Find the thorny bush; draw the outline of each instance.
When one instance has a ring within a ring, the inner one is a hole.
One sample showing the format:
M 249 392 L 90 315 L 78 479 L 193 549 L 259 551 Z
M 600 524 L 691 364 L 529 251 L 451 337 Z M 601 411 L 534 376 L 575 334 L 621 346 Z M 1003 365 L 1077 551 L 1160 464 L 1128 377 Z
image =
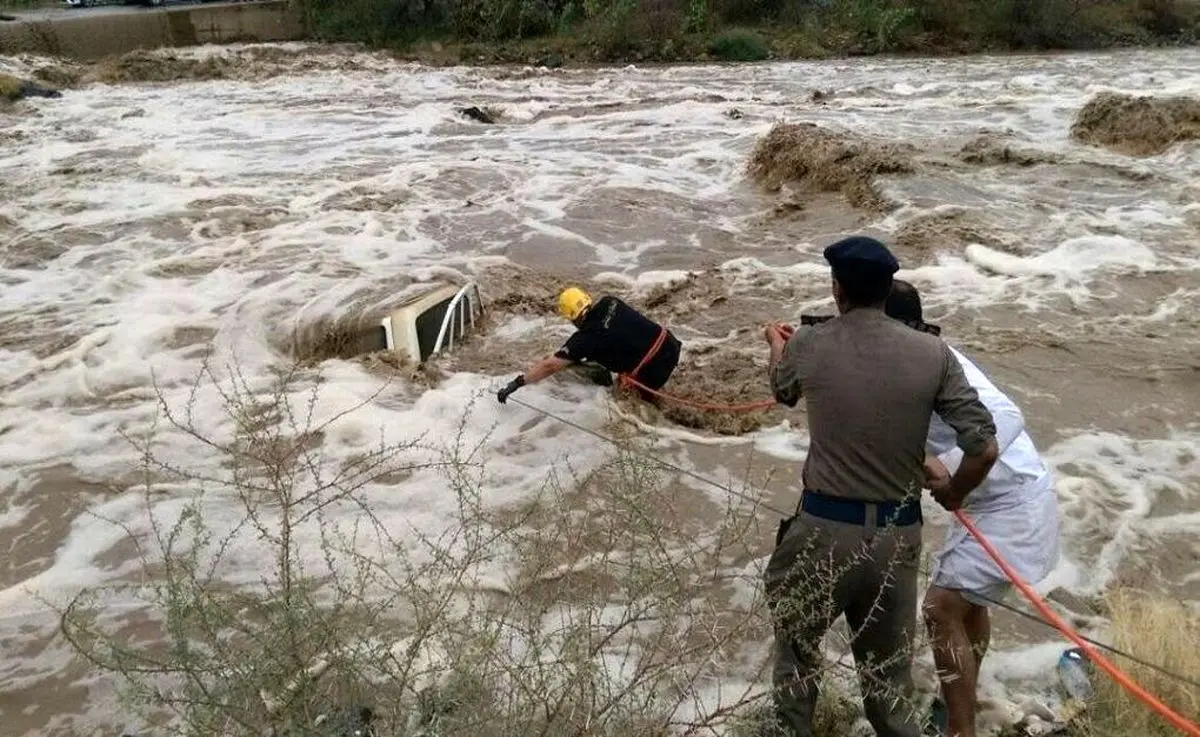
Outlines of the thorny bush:
M 498 507 L 483 498 L 489 482 L 484 443 L 468 444 L 469 407 L 450 443 L 381 439 L 349 460 L 334 459 L 321 448 L 360 405 L 330 415 L 318 400 L 319 380 L 294 368 L 257 389 L 238 370 L 222 381 L 206 363 L 181 411 L 158 390 L 160 426 L 128 439 L 138 448 L 149 534 L 126 527 L 141 560 L 141 580 L 95 586 L 79 594 L 62 613 L 62 631 L 77 652 L 118 681 L 137 716 L 182 735 L 341 735 L 333 716 L 366 723 L 379 735 L 694 735 L 745 718 L 768 702 L 766 659 L 771 634 L 752 564 L 765 552 L 757 502 L 731 495 L 724 508 L 667 477 L 632 441 L 623 441 L 606 462 L 586 472 L 557 468 L 520 504 Z M 456 509 L 443 530 L 417 529 L 380 516 L 397 481 L 436 477 Z M 218 402 L 224 420 L 215 429 L 195 411 Z M 847 723 L 834 697 L 824 719 L 840 731 Z

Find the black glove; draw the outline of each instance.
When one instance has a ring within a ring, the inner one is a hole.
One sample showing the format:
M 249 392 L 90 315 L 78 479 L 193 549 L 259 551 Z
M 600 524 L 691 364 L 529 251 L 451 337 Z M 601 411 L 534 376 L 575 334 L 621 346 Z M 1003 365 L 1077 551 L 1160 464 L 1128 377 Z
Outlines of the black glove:
M 502 404 L 506 403 L 507 398 L 514 392 L 526 384 L 524 375 L 519 375 L 510 382 L 497 393 L 497 399 Z

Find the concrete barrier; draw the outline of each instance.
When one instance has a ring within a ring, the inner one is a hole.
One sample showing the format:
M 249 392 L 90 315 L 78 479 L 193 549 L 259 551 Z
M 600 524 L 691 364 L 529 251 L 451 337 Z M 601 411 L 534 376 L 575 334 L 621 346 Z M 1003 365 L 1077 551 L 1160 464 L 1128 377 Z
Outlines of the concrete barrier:
M 254 2 L 147 9 L 130 9 L 126 12 L 96 12 L 77 10 L 72 14 L 53 17 L 18 16 L 18 20 L 0 22 L 0 54 L 36 53 L 85 60 L 91 60 L 141 49 L 188 46 L 197 44 L 302 40 L 308 36 L 303 14 L 290 0 L 262 0 Z

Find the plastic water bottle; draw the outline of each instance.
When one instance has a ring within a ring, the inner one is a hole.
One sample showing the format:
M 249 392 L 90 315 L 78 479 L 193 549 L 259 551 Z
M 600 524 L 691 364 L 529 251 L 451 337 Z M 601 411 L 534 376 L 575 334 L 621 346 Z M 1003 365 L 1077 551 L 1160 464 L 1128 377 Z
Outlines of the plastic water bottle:
M 1060 682 L 1069 697 L 1081 702 L 1087 702 L 1092 698 L 1093 692 L 1090 675 L 1090 662 L 1086 654 L 1079 648 L 1071 648 L 1063 652 L 1058 661 L 1057 668 Z

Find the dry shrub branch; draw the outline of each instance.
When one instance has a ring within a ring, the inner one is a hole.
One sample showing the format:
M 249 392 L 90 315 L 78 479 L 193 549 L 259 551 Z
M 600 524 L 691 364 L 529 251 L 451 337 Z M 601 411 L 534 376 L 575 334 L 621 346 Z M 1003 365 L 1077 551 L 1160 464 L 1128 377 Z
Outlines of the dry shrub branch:
M 141 559 L 141 577 L 84 590 L 62 612 L 62 631 L 77 653 L 122 684 L 127 701 L 140 718 L 178 735 L 421 735 L 625 735 L 710 734 L 722 727 L 740 728 L 771 696 L 763 656 L 772 630 L 750 564 L 766 551 L 759 504 L 731 495 L 723 505 L 689 492 L 633 443 L 622 444 L 600 467 L 583 472 L 556 466 L 522 503 L 500 507 L 486 502 L 488 455 L 481 441 L 468 442 L 469 409 L 450 443 L 381 440 L 350 458 L 334 458 L 323 444 L 360 405 L 320 420 L 319 378 L 295 368 L 258 387 L 235 370 L 223 380 L 205 364 L 183 409 L 173 407 L 160 389 L 159 423 L 143 436 L 128 435 L 139 451 L 148 531 L 125 528 Z M 435 477 L 451 507 L 442 529 L 419 529 L 381 511 L 399 481 Z M 823 703 L 823 718 L 835 731 L 844 728 L 846 708 L 834 689 Z M 215 424 L 196 410 L 220 402 L 223 422 Z M 798 606 L 821 607 L 820 595 Z

